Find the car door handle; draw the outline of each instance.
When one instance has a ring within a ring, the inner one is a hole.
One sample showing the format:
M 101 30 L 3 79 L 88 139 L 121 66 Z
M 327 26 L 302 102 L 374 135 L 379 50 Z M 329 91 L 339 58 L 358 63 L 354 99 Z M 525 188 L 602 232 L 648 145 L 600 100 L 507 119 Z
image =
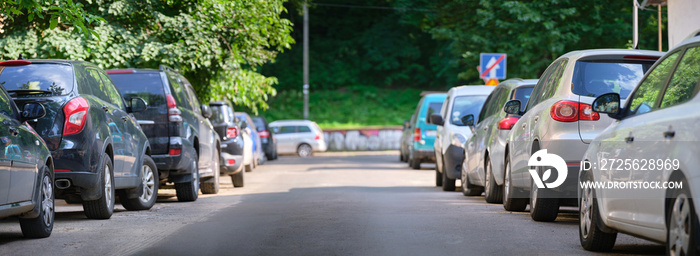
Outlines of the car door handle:
M 19 135 L 19 130 L 15 127 L 9 127 L 8 129 L 10 134 L 13 136 L 15 136 Z
M 626 137 L 625 140 L 626 143 L 632 143 L 634 141 L 634 137 L 630 135 L 631 136 Z
M 106 106 L 102 106 L 102 109 L 105 111 L 109 111 L 109 108 Z
M 675 135 L 675 131 L 671 130 L 667 131 L 666 130 L 663 134 L 666 139 L 670 139 L 674 137 Z
M 537 122 L 539 118 L 539 116 L 535 116 L 537 117 L 534 117 L 534 122 Z
M 526 124 L 523 124 L 522 127 L 523 130 L 527 129 L 526 128 Z
M 121 118 L 123 121 L 127 121 L 128 119 L 128 117 L 126 116 L 122 116 Z

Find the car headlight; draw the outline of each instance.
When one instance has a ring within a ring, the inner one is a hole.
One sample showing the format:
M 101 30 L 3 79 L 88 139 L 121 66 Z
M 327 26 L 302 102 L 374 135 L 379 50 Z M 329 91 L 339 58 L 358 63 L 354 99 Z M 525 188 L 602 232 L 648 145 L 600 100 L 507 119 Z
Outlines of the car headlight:
M 452 136 L 451 140 L 451 144 L 458 147 L 463 147 L 467 140 L 466 137 L 461 134 L 457 133 L 454 133 Z

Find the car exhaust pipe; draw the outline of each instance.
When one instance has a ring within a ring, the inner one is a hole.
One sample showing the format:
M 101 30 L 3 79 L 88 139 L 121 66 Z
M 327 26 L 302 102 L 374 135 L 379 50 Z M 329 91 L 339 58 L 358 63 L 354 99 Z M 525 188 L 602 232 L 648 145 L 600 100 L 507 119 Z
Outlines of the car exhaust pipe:
M 71 186 L 71 184 L 70 180 L 66 179 L 59 179 L 55 181 L 55 184 L 56 188 L 61 189 L 66 189 Z

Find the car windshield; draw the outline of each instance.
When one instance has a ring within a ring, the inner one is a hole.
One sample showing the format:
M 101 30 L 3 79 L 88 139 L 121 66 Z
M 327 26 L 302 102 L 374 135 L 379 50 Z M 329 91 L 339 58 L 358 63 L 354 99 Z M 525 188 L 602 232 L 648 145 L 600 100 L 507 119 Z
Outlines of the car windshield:
M 483 105 L 488 95 L 467 95 L 465 96 L 459 96 L 455 97 L 451 112 L 450 113 L 450 122 L 455 125 L 462 126 L 464 125 L 461 120 L 461 118 L 467 115 L 471 114 L 476 117 L 480 112 Z
M 128 102 L 128 98 L 133 97 L 139 97 L 145 100 L 149 107 L 166 107 L 166 102 L 165 95 L 161 78 L 160 73 L 131 73 L 127 74 L 108 74 L 122 95 Z
M 574 71 L 573 79 L 572 92 L 578 95 L 592 97 L 596 97 L 603 94 L 613 92 L 618 93 L 622 99 L 626 99 L 642 78 L 646 72 L 654 63 L 653 61 L 620 61 L 616 62 L 586 61 L 577 61 Z
M 524 111 L 531 94 L 534 88 L 534 86 L 532 87 L 521 87 L 516 89 L 514 93 L 514 97 L 513 99 L 519 100 L 521 103 L 521 110 L 519 111 Z
M 39 63 L 21 66 L 8 66 L 0 67 L 0 83 L 11 95 L 19 97 L 53 96 L 66 95 L 72 91 L 74 80 L 73 70 L 72 66 L 66 64 L 50 63 Z

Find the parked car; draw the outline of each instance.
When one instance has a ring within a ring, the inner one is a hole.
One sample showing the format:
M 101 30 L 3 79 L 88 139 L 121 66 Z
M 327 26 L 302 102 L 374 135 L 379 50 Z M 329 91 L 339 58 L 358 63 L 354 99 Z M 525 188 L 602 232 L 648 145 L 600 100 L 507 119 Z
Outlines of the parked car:
M 0 89 L 0 150 L 0 154 L 5 154 L 0 156 L 0 219 L 12 216 L 19 216 L 20 227 L 24 236 L 30 238 L 43 238 L 51 235 L 54 224 L 55 209 L 54 198 L 54 169 L 52 156 L 43 140 L 27 122 L 28 121 L 41 118 L 46 115 L 46 111 L 40 103 L 25 103 L 23 110 L 18 109 L 13 101 L 4 89 Z M 8 67 L 19 64 L 23 66 L 22 62 L 5 61 L 0 63 L 0 67 Z M 15 150 L 29 152 L 23 156 L 17 154 Z M 0 68 L 0 81 L 6 81 L 4 77 Z
M 254 142 L 251 132 L 252 132 L 250 128 L 248 128 L 247 123 L 239 118 L 236 117 L 236 122 L 241 129 L 240 132 L 244 142 L 243 159 L 243 163 L 245 172 L 251 172 L 254 168 L 254 160 L 255 152 L 253 148 Z
M 421 163 L 435 163 L 435 158 L 434 143 L 437 132 L 437 125 L 427 123 L 429 116 L 435 113 L 439 113 L 447 94 L 442 93 L 425 94 L 419 102 L 409 123 L 408 133 L 411 133 L 411 139 L 407 146 L 406 158 L 410 167 L 414 169 L 420 169 Z
M 128 210 L 150 209 L 155 202 L 157 195 L 157 185 L 150 183 L 155 176 L 153 163 L 150 157 L 150 146 L 145 136 L 131 114 L 146 110 L 146 103 L 138 97 L 127 98 L 127 105 L 105 72 L 92 63 L 80 61 L 56 60 L 22 60 L 1 63 L 0 83 L 14 99 L 19 108 L 24 109 L 29 104 L 40 103 L 46 110 L 46 116 L 28 122 L 44 140 L 53 157 L 56 192 L 55 198 L 64 199 L 70 203 L 82 203 L 85 215 L 89 218 L 104 219 L 110 218 L 113 212 L 117 194 L 124 207 Z
M 278 142 L 278 152 L 284 154 L 295 153 L 302 157 L 306 157 L 311 156 L 313 152 L 325 152 L 327 147 L 322 130 L 315 122 L 307 120 L 279 120 L 270 123 L 270 127 L 276 135 Z
M 466 196 L 480 195 L 482 190 L 488 203 L 502 203 L 504 173 L 505 143 L 508 134 L 520 116 L 504 113 L 503 108 L 507 100 L 518 100 L 526 104 L 538 79 L 522 79 L 516 78 L 504 81 L 498 85 L 486 100 L 477 118 L 472 115 L 473 123 L 466 125 L 471 127 L 472 135 L 464 146 L 465 152 L 463 171 L 461 177 L 462 191 Z
M 242 129 L 246 130 L 252 141 L 253 156 L 253 160 L 252 164 L 254 169 L 265 161 L 265 155 L 263 151 L 261 138 L 257 127 L 254 123 L 252 119 L 247 113 L 243 112 L 235 112 L 236 117 L 246 124 Z
M 243 158 L 245 146 L 244 145 L 244 139 L 235 117 L 233 107 L 227 102 L 211 102 L 210 105 L 212 112 L 210 119 L 221 141 L 221 150 L 220 155 L 221 167 L 220 175 L 230 175 L 234 187 L 244 187 L 244 170 Z
M 455 184 L 455 180 L 461 177 L 464 154 L 463 146 L 472 135 L 471 129 L 464 123 L 463 117 L 478 115 L 488 95 L 494 90 L 494 86 L 459 86 L 450 89 L 439 113 L 430 115 L 431 123 L 437 125 L 437 134 L 434 145 L 434 149 L 436 157 L 436 186 L 442 186 L 443 191 L 453 191 L 456 189 Z
M 152 146 L 152 156 L 158 170 L 160 183 L 173 182 L 175 188 L 178 201 L 196 201 L 201 186 L 202 194 L 218 194 L 220 169 L 219 164 L 220 140 L 208 118 L 212 115 L 208 104 L 200 104 L 189 81 L 174 70 L 162 65 L 159 70 L 151 69 L 132 69 L 108 70 L 107 72 L 125 99 L 138 96 L 146 100 L 149 107 L 146 111 L 134 114 Z
M 521 111 L 522 103 L 517 100 L 507 101 L 505 109 L 507 113 L 522 115 L 512 130 L 506 143 L 506 170 L 504 208 L 510 211 L 524 211 L 529 199 L 531 219 L 538 221 L 552 221 L 556 219 L 560 206 L 577 206 L 577 177 L 581 159 L 593 138 L 601 131 L 611 124 L 613 119 L 593 112 L 590 105 L 597 96 L 615 91 L 625 99 L 645 73 L 662 54 L 656 51 L 599 49 L 569 52 L 556 59 L 543 73 L 533 91 L 524 111 Z M 563 184 L 551 183 L 553 187 L 540 189 L 537 184 L 542 183 L 549 177 L 554 181 L 559 182 L 558 175 L 544 175 L 545 166 L 533 166 L 538 178 L 535 183 L 530 173 L 529 158 L 541 149 L 546 149 L 546 154 L 553 154 L 564 160 L 566 167 L 566 179 L 562 179 Z
M 277 159 L 277 142 L 275 136 L 274 138 L 274 133 L 271 133 L 267 120 L 261 116 L 252 117 L 253 123 L 255 124 L 258 133 L 261 139 L 262 148 L 267 160 L 273 160 Z
M 697 95 L 700 78 L 700 37 L 696 36 L 680 44 L 666 54 L 656 63 L 626 100 L 624 94 L 614 93 L 599 95 L 592 104 L 592 110 L 615 120 L 591 142 L 583 158 L 589 165 L 580 172 L 579 181 L 584 182 L 645 182 L 653 184 L 675 183 L 682 186 L 670 185 L 656 189 L 643 187 L 626 189 L 579 187 L 579 234 L 581 245 L 588 251 L 607 251 L 612 250 L 618 231 L 666 244 L 666 255 L 696 255 L 700 253 L 698 240 L 699 236 L 698 206 L 693 198 L 698 198 L 699 179 L 697 168 L 700 163 L 700 138 L 697 132 L 697 121 L 700 117 L 700 100 Z M 609 162 L 617 161 L 611 169 Z
M 409 144 L 411 144 L 413 140 L 413 130 L 411 129 L 410 120 L 414 119 L 415 114 L 414 113 L 409 120 L 404 121 L 402 128 L 402 135 L 400 139 L 400 161 L 403 162 L 408 162 L 408 150 Z

